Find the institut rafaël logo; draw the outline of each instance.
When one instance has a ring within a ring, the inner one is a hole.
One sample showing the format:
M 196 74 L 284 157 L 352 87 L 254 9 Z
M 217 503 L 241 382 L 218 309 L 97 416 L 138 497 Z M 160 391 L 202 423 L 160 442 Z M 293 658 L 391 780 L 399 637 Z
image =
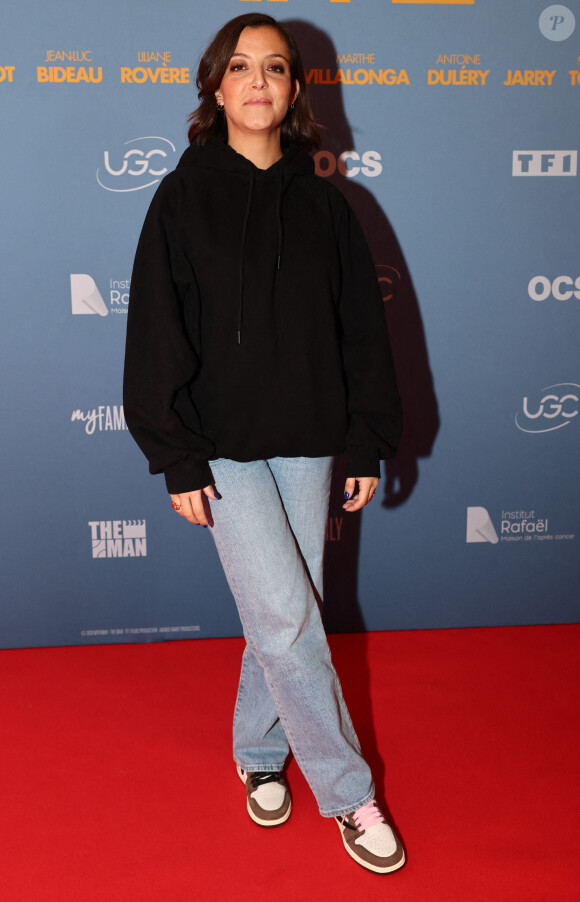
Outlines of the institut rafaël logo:
M 572 11 L 568 7 L 558 4 L 548 6 L 541 12 L 539 19 L 539 27 L 540 31 L 544 37 L 552 41 L 561 41 L 565 40 L 571 36 L 575 29 L 575 17 Z
M 81 273 L 70 274 L 71 299 L 72 313 L 75 315 L 80 315 L 97 314 L 101 316 L 108 316 L 108 309 L 98 288 L 95 281 L 90 275 Z
M 512 175 L 533 177 L 544 176 L 577 176 L 577 150 L 514 150 L 512 157 Z
M 124 413 L 123 405 L 100 405 L 92 409 L 85 410 L 79 409 L 74 410 L 71 417 L 71 422 L 78 422 L 83 424 L 86 435 L 92 435 L 98 432 L 115 431 L 125 431 L 127 428 Z
M 558 276 L 552 279 L 545 276 L 535 276 L 528 282 L 528 295 L 531 300 L 541 302 L 550 299 L 563 302 L 575 299 L 580 299 L 580 276 L 574 278 L 570 276 Z
M 533 509 L 502 510 L 494 517 L 495 525 L 487 509 L 480 506 L 469 506 L 467 510 L 466 543 L 487 543 L 496 545 L 500 542 L 513 543 L 538 543 L 558 541 L 570 541 L 575 539 L 575 534 L 561 531 L 554 531 L 551 517 L 540 515 Z
M 71 300 L 72 313 L 76 315 L 95 314 L 102 316 L 107 316 L 109 312 L 126 316 L 129 302 L 130 279 L 109 279 L 107 295 L 109 307 L 105 301 L 93 277 L 85 273 L 70 274 Z
M 106 190 L 121 193 L 140 190 L 156 184 L 169 170 L 173 156 L 176 151 L 175 145 L 168 139 L 158 136 L 144 136 L 126 141 L 121 147 L 113 150 L 105 150 L 103 156 L 103 165 L 97 169 L 96 176 L 98 184 Z
M 147 555 L 146 531 L 146 520 L 112 520 L 110 521 L 89 521 L 88 525 L 90 529 L 92 553 L 92 558 L 116 558 L 143 557 Z
M 575 383 L 559 383 L 544 388 L 534 396 L 527 396 L 523 398 L 522 409 L 515 414 L 515 424 L 520 431 L 528 433 L 542 433 L 551 432 L 569 426 L 578 417 L 580 398 L 580 385 Z

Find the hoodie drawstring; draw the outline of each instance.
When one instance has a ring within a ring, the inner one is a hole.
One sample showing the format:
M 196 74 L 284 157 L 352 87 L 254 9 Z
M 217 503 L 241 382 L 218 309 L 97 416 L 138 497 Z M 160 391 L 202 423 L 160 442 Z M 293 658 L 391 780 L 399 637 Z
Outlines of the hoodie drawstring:
M 255 173 L 252 169 L 250 173 L 250 179 L 245 213 L 243 222 L 241 243 L 239 277 L 239 294 L 237 328 L 237 344 L 241 344 L 242 321 L 243 313 L 244 267 L 245 246 L 246 242 L 249 218 L 253 199 L 255 184 Z M 277 249 L 276 270 L 279 271 L 281 267 L 281 259 L 283 247 L 283 227 L 282 206 L 284 190 L 284 181 L 283 170 L 280 169 L 278 180 L 276 203 Z
M 278 191 L 276 208 L 277 216 L 278 242 L 277 245 L 277 269 L 279 272 L 281 265 L 281 258 L 283 242 L 283 232 L 282 209 L 283 183 L 283 172 L 281 168 L 279 172 Z
M 239 283 L 239 303 L 238 308 L 237 339 L 238 345 L 241 344 L 241 334 L 242 324 L 243 302 L 244 268 L 244 258 L 247 229 L 254 190 L 255 177 L 253 169 L 250 173 L 250 182 L 248 191 L 248 195 L 242 231 L 240 264 Z

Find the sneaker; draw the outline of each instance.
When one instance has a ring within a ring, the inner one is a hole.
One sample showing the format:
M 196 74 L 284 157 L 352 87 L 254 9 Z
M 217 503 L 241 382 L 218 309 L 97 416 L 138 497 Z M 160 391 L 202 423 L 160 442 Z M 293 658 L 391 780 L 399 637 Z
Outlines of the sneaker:
M 376 873 L 389 873 L 402 867 L 405 862 L 405 853 L 399 841 L 387 823 L 374 798 L 368 804 L 345 816 L 339 816 L 335 818 L 339 826 L 346 851 L 361 866 Z
M 257 824 L 264 827 L 273 827 L 282 824 L 287 821 L 291 813 L 292 803 L 289 789 L 281 772 L 246 772 L 237 765 L 237 774 L 246 786 L 247 796 L 247 808 L 250 818 Z

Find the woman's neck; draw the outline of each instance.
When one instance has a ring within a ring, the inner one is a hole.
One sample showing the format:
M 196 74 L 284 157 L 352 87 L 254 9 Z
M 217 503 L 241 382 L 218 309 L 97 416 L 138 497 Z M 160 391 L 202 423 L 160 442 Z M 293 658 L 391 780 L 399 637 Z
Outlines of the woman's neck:
M 270 135 L 252 135 L 237 133 L 228 135 L 228 144 L 237 152 L 253 163 L 259 169 L 265 170 L 269 168 L 282 157 L 282 153 L 279 130 L 275 133 Z

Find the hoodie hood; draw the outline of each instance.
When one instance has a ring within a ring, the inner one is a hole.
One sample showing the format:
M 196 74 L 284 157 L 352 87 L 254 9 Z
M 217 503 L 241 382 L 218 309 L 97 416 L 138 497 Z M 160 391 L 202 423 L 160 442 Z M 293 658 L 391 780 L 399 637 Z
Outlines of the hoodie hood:
M 238 175 L 247 181 L 247 196 L 239 249 L 238 286 L 238 309 L 236 335 L 238 344 L 241 344 L 244 294 L 244 260 L 247 232 L 256 182 L 260 180 L 277 180 L 276 202 L 277 250 L 274 273 L 281 269 L 282 263 L 284 232 L 283 205 L 285 192 L 293 179 L 298 175 L 312 174 L 314 170 L 314 162 L 307 153 L 294 144 L 288 146 L 280 159 L 266 170 L 262 170 L 219 138 L 211 137 L 202 145 L 191 144 L 181 156 L 178 167 L 193 167 Z M 270 289 L 274 292 L 275 275 Z
M 285 150 L 282 157 L 267 170 L 260 170 L 250 161 L 219 138 L 211 137 L 202 145 L 192 144 L 184 151 L 177 166 L 191 166 L 231 172 L 249 173 L 253 170 L 257 173 L 262 173 L 265 177 L 277 175 L 278 168 L 285 171 L 289 179 L 298 174 L 314 173 L 314 163 L 311 157 L 304 151 L 294 144 L 290 144 Z

